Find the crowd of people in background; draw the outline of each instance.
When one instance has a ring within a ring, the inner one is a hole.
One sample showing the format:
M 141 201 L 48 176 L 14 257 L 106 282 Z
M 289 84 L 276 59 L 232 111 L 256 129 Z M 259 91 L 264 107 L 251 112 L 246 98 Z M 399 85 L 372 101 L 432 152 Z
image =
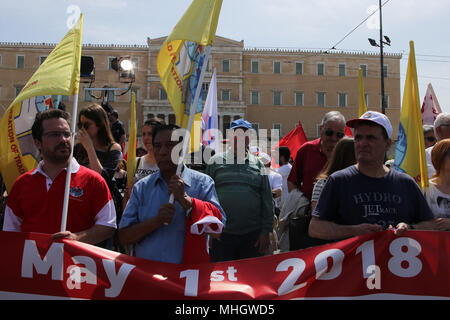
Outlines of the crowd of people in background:
M 50 233 L 55 238 L 65 237 L 147 259 L 172 263 L 215 262 L 255 257 L 298 249 L 383 230 L 392 230 L 396 235 L 412 229 L 450 231 L 450 113 L 440 113 L 432 125 L 424 125 L 423 129 L 429 181 L 429 186 L 423 191 L 412 178 L 396 169 L 393 159 L 385 159 L 392 143 L 392 125 L 386 115 L 370 110 L 359 118 L 347 121 L 339 111 L 328 112 L 323 117 L 317 139 L 304 143 L 295 155 L 284 145 L 266 153 L 251 148 L 248 132 L 252 127 L 248 121 L 239 119 L 232 122 L 230 128 L 234 133 L 234 139 L 223 153 L 214 154 L 199 168 L 184 164 L 180 175 L 176 174 L 177 165 L 172 158 L 172 150 L 180 141 L 172 141 L 171 135 L 178 127 L 158 118 L 148 119 L 141 128 L 142 144 L 136 151 L 136 167 L 131 186 L 127 185 L 127 163 L 125 130 L 117 112 L 94 104 L 80 111 L 71 167 L 72 181 L 70 191 L 67 231 L 60 232 L 58 218 L 61 212 L 65 177 L 72 147 L 68 113 L 58 109 L 45 110 L 37 115 L 33 127 L 33 137 L 42 157 L 38 167 L 18 178 L 8 195 L 1 180 L 1 228 L 6 231 L 24 231 Z M 346 126 L 353 128 L 354 137 L 346 137 Z M 242 137 L 244 144 L 237 143 Z

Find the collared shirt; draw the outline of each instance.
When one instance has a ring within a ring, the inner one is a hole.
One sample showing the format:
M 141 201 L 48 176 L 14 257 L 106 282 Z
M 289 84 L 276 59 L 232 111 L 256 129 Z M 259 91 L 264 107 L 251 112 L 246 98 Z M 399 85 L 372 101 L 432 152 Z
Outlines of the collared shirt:
M 214 179 L 220 202 L 227 214 L 227 223 L 224 229 L 224 233 L 240 235 L 259 230 L 263 233 L 270 233 L 273 229 L 273 220 L 274 210 L 270 185 L 262 162 L 252 154 L 248 153 L 244 163 L 239 163 L 231 150 L 227 152 L 213 156 L 210 160 L 206 168 L 206 173 Z
M 288 179 L 291 182 L 300 187 L 301 190 L 310 201 L 311 199 L 314 183 L 317 176 L 324 167 L 327 161 L 327 157 L 323 152 L 320 143 L 320 137 L 318 139 L 304 143 L 298 151 L 290 173 Z
M 53 181 L 42 169 L 43 161 L 41 161 L 36 169 L 24 174 L 16 180 L 8 197 L 8 202 L 5 210 L 4 231 L 38 232 L 52 234 L 60 231 L 63 204 L 64 198 L 66 174 L 66 169 L 62 169 Z M 86 230 L 97 224 L 116 228 L 116 214 L 112 198 L 105 180 L 96 172 L 78 164 L 76 160 L 72 158 L 71 167 L 71 178 L 66 230 L 74 233 Z
M 144 258 L 149 260 L 182 264 L 184 241 L 185 243 L 186 213 L 182 206 L 175 200 L 175 213 L 171 223 L 160 227 L 135 244 L 135 252 L 137 257 Z M 169 203 L 168 185 L 162 176 L 160 171 L 140 179 L 134 186 L 130 199 L 127 204 L 120 223 L 119 229 L 127 228 L 132 225 L 138 224 L 156 216 L 162 204 Z M 214 186 L 214 181 L 206 175 L 188 168 L 185 165 L 181 177 L 185 184 L 185 191 L 190 197 L 209 202 L 216 206 L 222 214 L 222 222 L 225 222 L 225 214 L 219 203 Z

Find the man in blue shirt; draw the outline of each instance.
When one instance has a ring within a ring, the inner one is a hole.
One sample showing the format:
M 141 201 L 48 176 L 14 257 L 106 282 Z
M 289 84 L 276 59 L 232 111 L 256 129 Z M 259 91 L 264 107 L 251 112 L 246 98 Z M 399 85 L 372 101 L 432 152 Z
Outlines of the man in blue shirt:
M 177 167 L 177 159 L 172 159 L 172 150 L 180 141 L 172 141 L 172 133 L 180 127 L 173 125 L 163 125 L 153 130 L 153 148 L 159 171 L 142 179 L 135 184 L 119 225 L 119 233 L 120 241 L 125 245 L 133 244 L 135 248 L 135 256 L 155 261 L 175 263 L 182 264 L 186 237 L 186 216 L 190 214 L 195 202 L 201 201 L 213 204 L 212 208 L 220 212 L 222 216 L 222 223 L 225 219 L 225 215 L 219 203 L 214 186 L 214 181 L 208 176 L 190 169 L 184 166 L 181 176 L 175 175 Z M 169 203 L 169 194 L 174 194 L 175 203 Z M 189 248 L 189 250 L 195 249 L 202 250 L 206 247 L 206 239 L 202 248 Z M 215 231 L 220 232 L 221 228 Z

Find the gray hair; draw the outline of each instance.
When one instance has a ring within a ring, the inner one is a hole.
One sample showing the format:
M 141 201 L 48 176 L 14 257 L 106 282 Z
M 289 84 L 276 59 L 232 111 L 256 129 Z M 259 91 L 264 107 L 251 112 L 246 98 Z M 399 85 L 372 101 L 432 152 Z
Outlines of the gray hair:
M 324 126 L 327 122 L 331 121 L 335 121 L 344 123 L 345 124 L 346 122 L 345 117 L 338 111 L 331 111 L 327 113 L 323 117 L 321 125 Z
M 434 128 L 437 128 L 444 124 L 450 124 L 450 113 L 445 112 L 443 113 L 439 113 L 434 122 Z
M 434 134 L 434 127 L 433 125 L 429 125 L 425 124 L 427 125 L 423 125 L 423 131 L 424 135 L 430 133 L 428 132 L 433 132 Z

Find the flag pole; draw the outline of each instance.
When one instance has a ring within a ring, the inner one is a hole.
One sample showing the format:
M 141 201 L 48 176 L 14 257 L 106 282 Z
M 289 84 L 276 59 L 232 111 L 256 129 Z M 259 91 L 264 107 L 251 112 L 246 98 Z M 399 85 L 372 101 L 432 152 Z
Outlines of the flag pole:
M 77 118 L 78 98 L 78 93 L 73 94 L 73 105 L 72 118 L 71 129 L 72 135 L 71 137 L 72 141 L 71 152 L 69 157 L 69 161 L 66 172 L 66 176 L 65 187 L 63 207 L 61 225 L 61 232 L 66 231 L 67 220 L 68 210 L 68 205 L 70 188 L 71 174 L 71 165 L 73 156 L 73 152 L 75 139 L 75 134 Z
M 183 140 L 183 145 L 176 172 L 176 175 L 180 175 L 183 167 L 184 160 L 190 141 L 190 134 L 192 127 L 194 119 L 195 114 L 195 110 L 198 104 L 200 93 L 202 89 L 203 80 L 207 65 L 211 49 L 211 45 L 208 45 L 207 48 L 205 60 L 202 67 L 199 80 L 194 97 L 194 102 L 190 106 L 189 120 Z M 174 203 L 174 196 L 175 195 L 171 194 L 169 199 L 169 203 Z

